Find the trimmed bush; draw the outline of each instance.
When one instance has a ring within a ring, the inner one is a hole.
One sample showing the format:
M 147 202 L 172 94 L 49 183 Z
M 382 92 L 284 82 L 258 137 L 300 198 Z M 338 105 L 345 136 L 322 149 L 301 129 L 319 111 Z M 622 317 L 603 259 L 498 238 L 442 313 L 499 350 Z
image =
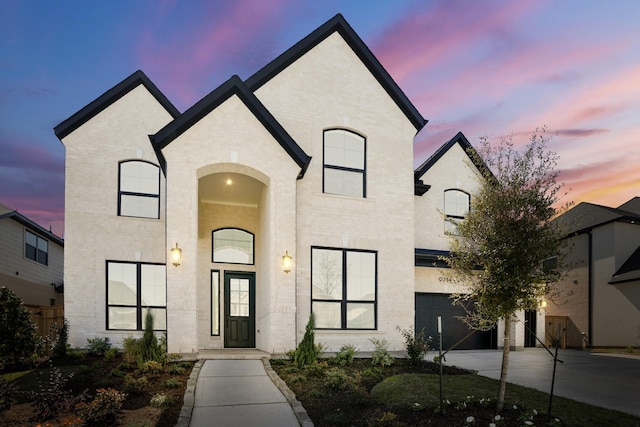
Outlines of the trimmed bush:
M 352 364 L 356 353 L 358 349 L 354 345 L 348 344 L 342 346 L 337 354 L 336 352 L 335 360 L 338 364 L 343 366 Z
M 311 312 L 308 322 L 306 326 L 305 333 L 302 340 L 294 352 L 293 357 L 293 361 L 299 368 L 314 363 L 318 358 L 321 352 L 321 346 L 316 346 L 314 342 L 314 316 Z
M 3 285 L 0 290 L 0 364 L 10 361 L 17 365 L 23 362 L 30 361 L 38 352 L 42 350 L 42 340 L 38 332 L 35 324 L 31 319 L 31 315 L 28 309 L 23 305 L 23 301 L 11 290 Z
M 389 353 L 388 348 L 388 342 L 385 338 L 381 340 L 372 338 L 368 340 L 374 345 L 374 350 L 372 354 L 372 365 L 391 366 L 395 361 L 394 356 Z
M 98 356 L 103 357 L 111 347 L 110 337 L 96 337 L 87 339 L 88 345 L 87 349 L 89 353 Z

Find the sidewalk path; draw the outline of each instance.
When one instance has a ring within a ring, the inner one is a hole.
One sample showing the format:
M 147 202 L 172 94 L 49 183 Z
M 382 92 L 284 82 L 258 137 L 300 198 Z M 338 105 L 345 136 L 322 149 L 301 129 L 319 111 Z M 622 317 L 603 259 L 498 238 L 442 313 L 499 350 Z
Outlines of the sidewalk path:
M 261 360 L 206 360 L 199 371 L 196 382 L 194 403 L 189 426 L 193 427 L 218 426 L 232 427 L 237 426 L 267 426 L 287 427 L 300 426 L 292 408 L 281 391 L 276 386 L 268 375 Z
M 597 406 L 613 409 L 640 416 L 640 358 L 610 357 L 578 350 L 560 350 L 557 357 L 565 363 L 557 363 L 554 394 Z M 547 392 L 550 391 L 553 369 L 553 358 L 544 348 L 528 348 L 523 351 L 511 351 L 509 359 L 508 382 Z M 499 380 L 501 365 L 502 350 L 455 350 L 446 354 L 446 365 L 455 366 L 477 371 L 479 375 Z

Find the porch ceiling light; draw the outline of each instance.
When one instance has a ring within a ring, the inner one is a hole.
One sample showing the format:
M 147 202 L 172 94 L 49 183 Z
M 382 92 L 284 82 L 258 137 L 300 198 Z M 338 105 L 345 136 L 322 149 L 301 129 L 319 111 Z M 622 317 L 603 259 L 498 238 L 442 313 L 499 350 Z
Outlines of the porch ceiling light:
M 177 267 L 181 264 L 182 260 L 182 249 L 178 247 L 178 245 L 176 242 L 176 247 L 171 249 L 171 254 L 172 264 Z
M 288 251 L 285 251 L 285 253 L 282 258 L 282 267 L 284 272 L 287 273 L 291 271 L 292 263 L 292 258 L 288 253 Z

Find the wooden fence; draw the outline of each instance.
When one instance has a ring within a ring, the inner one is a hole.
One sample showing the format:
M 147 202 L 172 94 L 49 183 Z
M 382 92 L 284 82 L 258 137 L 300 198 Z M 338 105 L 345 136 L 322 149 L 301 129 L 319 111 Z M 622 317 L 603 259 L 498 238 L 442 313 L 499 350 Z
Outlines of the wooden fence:
M 64 305 L 46 306 L 37 306 L 27 305 L 26 307 L 31 313 L 31 318 L 36 325 L 40 334 L 45 340 L 45 342 L 54 342 L 57 337 L 55 333 L 53 333 L 52 326 L 56 323 L 60 326 L 62 326 L 64 319 Z M 45 339 L 48 337 L 51 341 Z

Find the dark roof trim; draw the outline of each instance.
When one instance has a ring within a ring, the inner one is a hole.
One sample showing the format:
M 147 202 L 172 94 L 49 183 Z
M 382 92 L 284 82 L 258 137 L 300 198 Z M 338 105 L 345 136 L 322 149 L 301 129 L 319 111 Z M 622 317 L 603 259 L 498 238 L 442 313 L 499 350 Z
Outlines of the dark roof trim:
M 611 280 L 608 283 L 612 285 L 617 284 L 635 281 L 640 281 L 640 246 L 634 252 L 613 275 Z
M 415 248 L 415 266 L 425 267 L 448 268 L 450 267 L 446 262 L 441 259 L 441 257 L 446 257 L 450 255 L 450 251 L 446 250 L 442 250 L 426 249 Z
M 462 132 L 458 132 L 453 138 L 443 145 L 421 165 L 414 171 L 414 178 L 415 194 L 420 196 L 424 194 L 426 190 L 419 194 L 418 193 L 419 186 L 426 186 L 421 180 L 421 177 L 446 153 L 456 144 L 460 145 L 471 161 L 484 176 L 493 176 L 489 169 L 483 161 L 471 155 L 471 152 L 475 152 L 475 150 Z
M 49 240 L 54 242 L 60 246 L 64 248 L 64 240 L 44 228 L 23 215 L 16 211 L 11 211 L 4 214 L 0 215 L 0 220 L 6 218 L 10 218 L 46 238 Z
M 293 139 L 257 98 L 240 79 L 236 74 L 229 79 L 155 134 L 149 137 L 160 161 L 162 169 L 166 174 L 166 160 L 160 151 L 200 120 L 235 94 L 279 143 L 282 147 L 297 164 L 301 169 L 298 179 L 303 178 L 311 159 Z
M 347 22 L 341 14 L 337 14 L 332 18 L 286 51 L 246 80 L 247 85 L 251 91 L 255 91 L 308 52 L 336 31 L 339 33 L 409 120 L 418 131 L 422 129 L 427 122 L 418 111 L 384 68 L 366 45 Z
M 140 69 L 106 92 L 64 121 L 57 125 L 54 129 L 56 136 L 61 140 L 67 136 L 104 110 L 136 87 L 141 84 L 145 87 L 173 118 L 179 116 L 179 112 L 164 95 Z
M 424 184 L 422 180 L 416 180 L 414 184 L 414 195 L 418 196 L 422 196 L 423 195 L 429 190 L 431 186 L 426 184 Z

